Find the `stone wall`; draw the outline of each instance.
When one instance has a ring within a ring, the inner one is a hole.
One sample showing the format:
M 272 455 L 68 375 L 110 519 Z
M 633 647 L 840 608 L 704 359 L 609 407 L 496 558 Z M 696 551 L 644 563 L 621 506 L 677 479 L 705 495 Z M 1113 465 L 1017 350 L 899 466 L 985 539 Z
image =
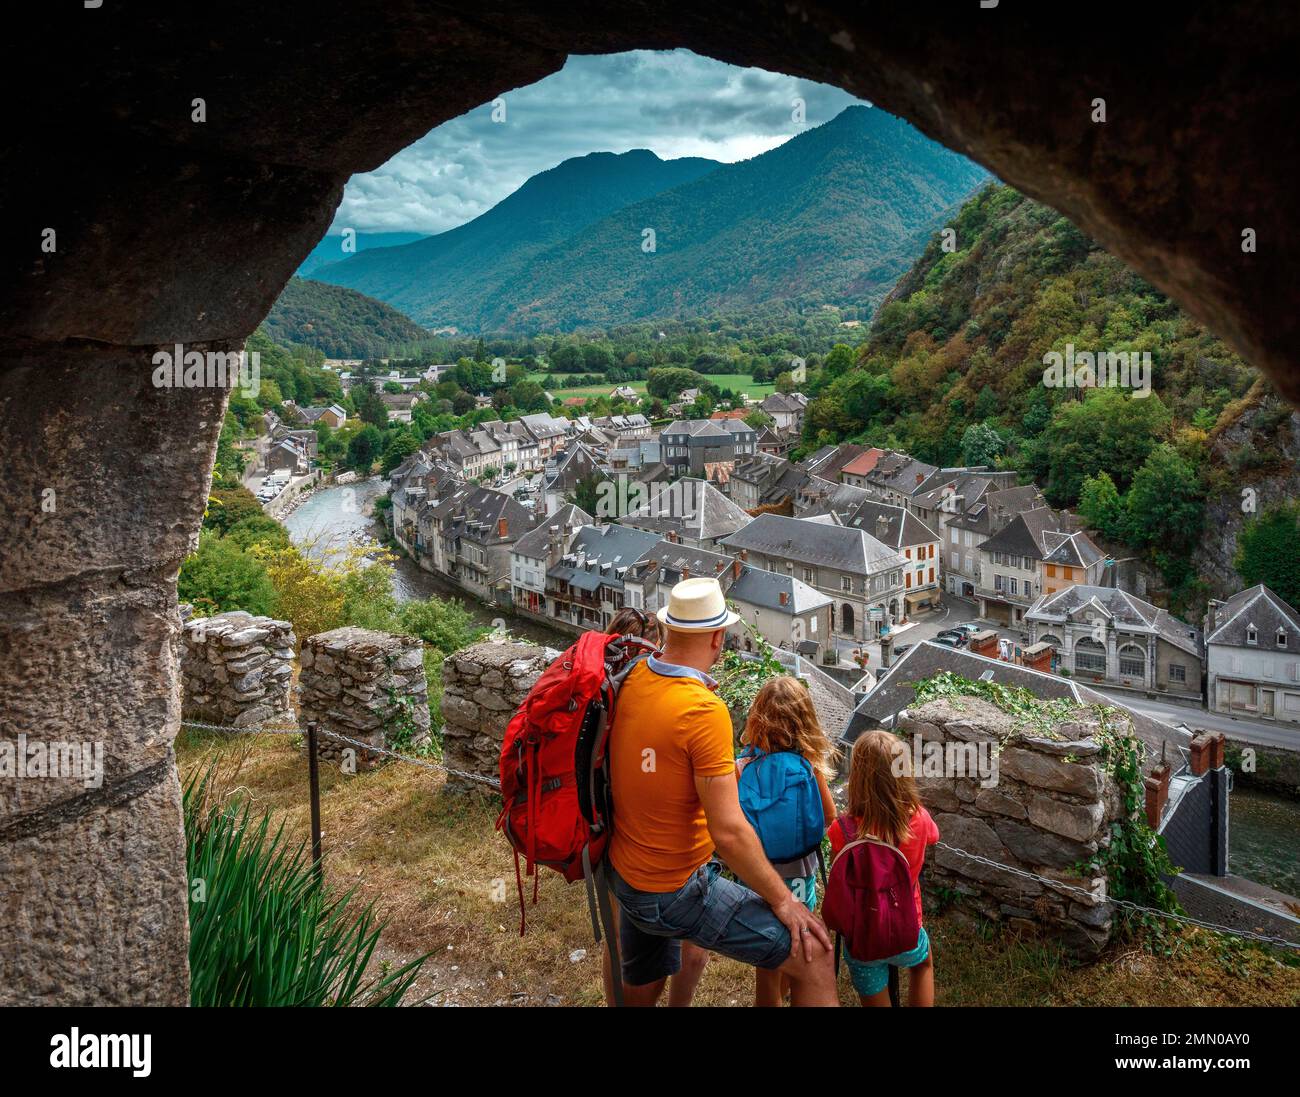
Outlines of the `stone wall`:
M 182 718 L 241 727 L 291 719 L 290 690 L 296 641 L 290 622 L 235 611 L 204 618 L 191 618 L 190 607 L 182 605 Z
M 1065 892 L 935 846 L 927 856 L 926 887 L 962 893 L 958 909 L 972 910 L 1015 928 L 1044 930 L 1082 958 L 1095 957 L 1109 940 L 1111 912 L 1104 875 L 1081 875 L 1074 866 L 1087 860 L 1109 841 L 1110 824 L 1122 814 L 1120 790 L 1102 764 L 1098 717 L 1080 707 L 1077 720 L 1056 725 L 1046 734 L 977 697 L 939 699 L 900 714 L 899 728 L 914 759 L 917 735 L 923 750 L 917 783 L 946 845 L 1088 891 L 1092 898 Z M 975 748 L 986 750 L 990 763 L 984 775 L 955 775 L 951 766 L 940 776 L 927 776 L 931 742 L 941 744 L 946 755 Z
M 371 745 L 406 751 L 428 740 L 430 724 L 422 642 L 418 639 L 348 626 L 308 637 L 301 648 L 298 690 L 300 717 L 304 723 L 315 720 L 321 728 Z M 386 760 L 381 756 L 322 736 L 319 741 L 320 756 L 341 759 L 346 751 L 354 752 L 357 771 L 372 768 Z
M 448 657 L 443 665 L 444 762 L 449 767 L 493 778 L 497 778 L 500 749 L 506 726 L 531 687 L 559 652 L 524 643 L 488 641 L 471 646 Z M 446 787 L 462 791 L 484 791 L 484 786 L 449 774 Z

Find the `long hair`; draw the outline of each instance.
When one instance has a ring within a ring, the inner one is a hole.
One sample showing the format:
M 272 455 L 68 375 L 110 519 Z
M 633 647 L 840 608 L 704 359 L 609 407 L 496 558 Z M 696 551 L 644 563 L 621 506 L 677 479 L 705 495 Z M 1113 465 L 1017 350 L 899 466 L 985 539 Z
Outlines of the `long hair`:
M 795 677 L 783 675 L 770 679 L 761 687 L 749 711 L 741 741 L 744 745 L 757 747 L 767 753 L 788 751 L 800 754 L 828 779 L 833 775 L 832 763 L 838 754 L 821 727 L 807 687 Z
M 657 647 L 661 647 L 664 639 L 661 625 L 656 615 L 631 607 L 624 607 L 614 616 L 608 628 L 610 634 L 620 636 L 632 635 L 643 638 Z
M 912 775 L 904 741 L 886 730 L 868 730 L 857 739 L 851 753 L 847 794 L 848 812 L 858 823 L 862 835 L 871 834 L 895 846 L 910 837 L 910 822 L 921 803 L 916 783 Z

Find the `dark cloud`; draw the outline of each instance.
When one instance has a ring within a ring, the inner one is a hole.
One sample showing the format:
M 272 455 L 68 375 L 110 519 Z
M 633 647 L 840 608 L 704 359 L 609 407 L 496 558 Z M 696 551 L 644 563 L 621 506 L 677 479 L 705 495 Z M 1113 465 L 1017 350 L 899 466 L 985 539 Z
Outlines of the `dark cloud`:
M 504 94 L 505 122 L 494 122 L 490 103 L 436 128 L 375 171 L 351 178 L 334 223 L 334 230 L 441 232 L 474 218 L 518 188 L 527 178 L 564 160 L 596 151 L 620 152 L 646 147 L 665 159 L 696 155 L 729 162 L 760 154 L 809 127 L 823 123 L 857 100 L 839 89 L 757 69 L 739 68 L 681 50 L 571 57 L 561 71 L 533 85 Z M 804 124 L 794 122 L 795 99 L 804 102 Z

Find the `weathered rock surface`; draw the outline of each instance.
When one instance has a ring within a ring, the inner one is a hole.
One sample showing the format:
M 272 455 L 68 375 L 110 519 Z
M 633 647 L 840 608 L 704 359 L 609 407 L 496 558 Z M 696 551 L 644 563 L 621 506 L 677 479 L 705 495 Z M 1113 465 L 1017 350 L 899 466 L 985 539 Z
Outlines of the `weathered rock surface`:
M 235 611 L 197 619 L 189 611 L 182 632 L 182 718 L 239 728 L 292 719 L 290 689 L 296 640 L 290 622 Z
M 405 752 L 429 739 L 428 687 L 422 659 L 423 645 L 419 639 L 348 626 L 307 637 L 302 646 L 298 687 L 300 720 L 316 721 L 321 732 L 333 732 L 372 746 Z M 350 761 L 359 772 L 390 760 L 381 755 L 334 739 L 323 733 L 317 741 L 320 757 Z

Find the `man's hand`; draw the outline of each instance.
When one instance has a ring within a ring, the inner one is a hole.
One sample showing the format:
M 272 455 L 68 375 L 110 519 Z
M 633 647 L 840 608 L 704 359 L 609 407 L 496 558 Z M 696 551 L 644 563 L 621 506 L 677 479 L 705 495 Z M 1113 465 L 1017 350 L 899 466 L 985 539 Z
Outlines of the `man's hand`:
M 792 958 L 801 954 L 804 960 L 809 963 L 818 956 L 822 947 L 829 951 L 832 947 L 828 932 L 823 921 L 790 893 L 788 901 L 773 907 L 773 913 L 788 929 L 792 937 L 791 952 Z

